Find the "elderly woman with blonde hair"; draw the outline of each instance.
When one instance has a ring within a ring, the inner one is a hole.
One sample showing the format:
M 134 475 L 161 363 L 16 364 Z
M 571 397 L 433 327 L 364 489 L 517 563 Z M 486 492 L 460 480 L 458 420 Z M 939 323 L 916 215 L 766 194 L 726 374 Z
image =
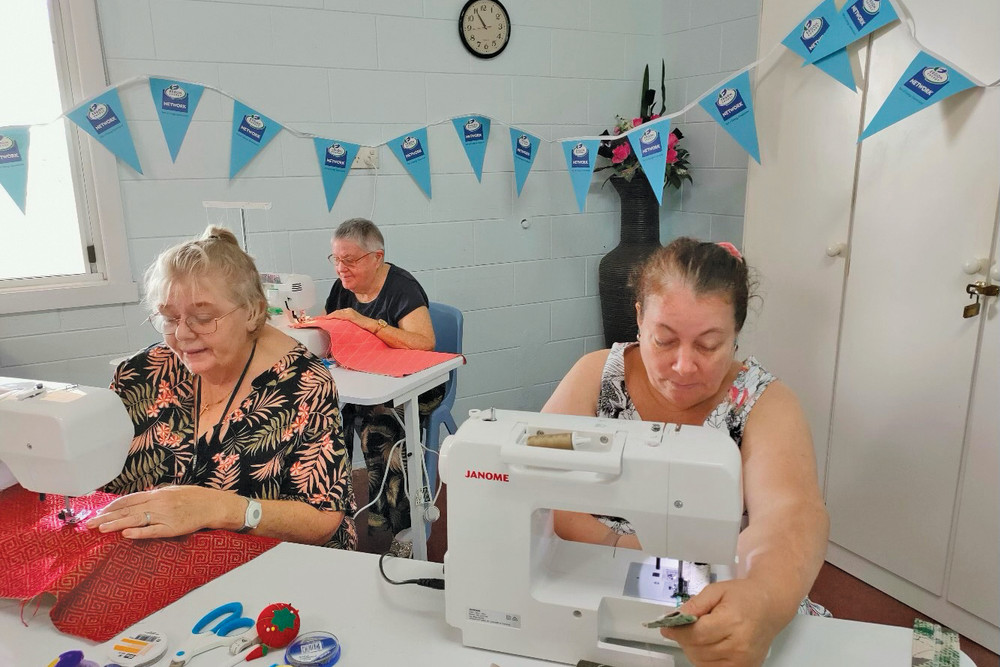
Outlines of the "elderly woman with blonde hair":
M 209 227 L 200 238 L 165 250 L 146 273 L 145 300 L 151 310 L 149 321 L 164 339 L 120 364 L 110 386 L 119 394 L 135 426 L 134 438 L 122 473 L 105 488 L 121 495 L 86 524 L 105 532 L 119 530 L 126 539 L 178 536 L 204 529 L 226 529 L 297 542 L 356 549 L 350 462 L 345 449 L 336 387 L 325 365 L 295 340 L 267 324 L 267 304 L 254 262 L 239 246 L 234 235 L 224 228 Z

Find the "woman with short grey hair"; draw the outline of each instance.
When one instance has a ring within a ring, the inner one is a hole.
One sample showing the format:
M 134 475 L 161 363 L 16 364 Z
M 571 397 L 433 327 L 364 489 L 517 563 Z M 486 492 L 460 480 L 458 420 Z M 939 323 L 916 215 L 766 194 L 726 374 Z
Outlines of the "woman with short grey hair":
M 325 305 L 325 317 L 350 321 L 376 336 L 390 348 L 434 350 L 435 338 L 429 311 L 427 294 L 417 280 L 407 271 L 384 260 L 385 246 L 383 235 L 372 221 L 354 217 L 338 226 L 331 241 L 332 253 L 328 256 L 338 276 Z M 359 431 L 369 477 L 369 498 L 375 498 L 382 487 L 382 479 L 386 478 L 384 491 L 369 511 L 369 529 L 389 529 L 395 534 L 410 526 L 409 503 L 403 488 L 403 463 L 406 459 L 405 444 L 393 449 L 396 443 L 404 440 L 404 431 L 393 410 L 402 418 L 402 411 L 388 403 L 381 406 L 344 406 L 344 424 Z M 442 385 L 423 394 L 417 399 L 420 413 L 423 418 L 443 401 L 444 389 Z

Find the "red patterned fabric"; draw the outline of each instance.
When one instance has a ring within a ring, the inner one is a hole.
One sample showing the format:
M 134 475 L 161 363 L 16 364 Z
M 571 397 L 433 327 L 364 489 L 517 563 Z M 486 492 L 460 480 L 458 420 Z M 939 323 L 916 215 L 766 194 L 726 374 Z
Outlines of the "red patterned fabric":
M 50 613 L 54 626 L 63 632 L 96 641 L 105 641 L 150 614 L 168 605 L 193 589 L 252 559 L 278 544 L 278 540 L 222 531 L 205 531 L 177 538 L 138 540 L 125 539 L 118 533 L 104 534 L 81 525 L 67 526 L 56 515 L 63 505 L 63 497 L 51 496 L 40 502 L 39 495 L 15 486 L 0 492 L 0 596 L 27 601 L 43 592 L 53 593 L 57 600 Z M 74 509 L 98 510 L 118 496 L 96 493 L 86 497 L 74 499 Z
M 451 353 L 395 348 L 391 348 L 375 335 L 347 320 L 316 318 L 296 324 L 296 328 L 320 328 L 328 332 L 331 340 L 330 355 L 340 366 L 348 369 L 395 377 L 401 377 L 412 374 L 461 355 Z

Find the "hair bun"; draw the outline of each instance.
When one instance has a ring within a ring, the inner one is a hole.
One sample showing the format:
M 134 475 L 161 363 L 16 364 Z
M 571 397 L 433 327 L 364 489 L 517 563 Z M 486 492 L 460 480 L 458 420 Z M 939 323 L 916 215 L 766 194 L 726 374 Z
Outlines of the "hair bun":
M 239 247 L 239 242 L 233 232 L 229 228 L 213 225 L 208 225 L 199 240 L 205 241 L 210 240 L 215 240 L 232 243 Z

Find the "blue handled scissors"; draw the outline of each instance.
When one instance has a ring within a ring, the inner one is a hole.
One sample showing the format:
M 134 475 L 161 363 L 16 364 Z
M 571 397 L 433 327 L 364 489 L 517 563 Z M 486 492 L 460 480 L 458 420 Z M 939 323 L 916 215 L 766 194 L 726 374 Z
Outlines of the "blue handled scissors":
M 229 602 L 210 611 L 195 624 L 192 630 L 193 635 L 175 654 L 168 667 L 184 667 L 194 656 L 219 647 L 228 646 L 230 655 L 234 655 L 251 644 L 246 639 L 256 638 L 255 620 L 243 616 L 243 605 L 239 602 Z M 250 628 L 247 632 L 230 636 L 233 631 Z M 213 627 L 208 627 L 218 619 L 222 619 Z

